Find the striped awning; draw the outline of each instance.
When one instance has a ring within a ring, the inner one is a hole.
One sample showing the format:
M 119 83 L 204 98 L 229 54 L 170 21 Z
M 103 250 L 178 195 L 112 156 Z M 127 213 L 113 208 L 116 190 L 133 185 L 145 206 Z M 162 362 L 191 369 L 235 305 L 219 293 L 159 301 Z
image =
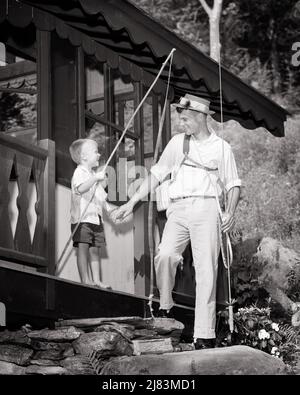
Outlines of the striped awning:
M 129 75 L 135 80 L 141 80 L 148 86 L 156 75 L 162 64 L 172 49 L 176 48 L 173 64 L 171 83 L 174 101 L 187 92 L 196 95 L 209 99 L 212 103 L 210 108 L 217 113 L 212 117 L 220 121 L 220 103 L 219 68 L 218 63 L 187 42 L 183 40 L 142 11 L 127 0 L 20 0 L 0 0 L 0 22 L 6 18 L 21 27 L 31 22 L 34 17 L 39 29 L 46 29 L 47 24 L 63 38 L 68 38 L 73 45 L 82 45 L 86 53 L 95 54 L 100 60 L 109 57 L 111 67 L 120 69 L 122 73 Z M 284 136 L 284 125 L 288 112 L 255 89 L 244 82 L 222 66 L 223 112 L 225 120 L 234 119 L 249 130 L 262 126 L 276 136 Z M 8 3 L 14 8 L 13 13 L 5 8 Z M 167 71 L 162 76 L 161 80 L 165 83 L 167 76 Z M 163 89 L 162 84 L 157 90 Z M 20 18 L 15 17 L 19 12 Z M 25 7 L 25 3 L 32 7 Z

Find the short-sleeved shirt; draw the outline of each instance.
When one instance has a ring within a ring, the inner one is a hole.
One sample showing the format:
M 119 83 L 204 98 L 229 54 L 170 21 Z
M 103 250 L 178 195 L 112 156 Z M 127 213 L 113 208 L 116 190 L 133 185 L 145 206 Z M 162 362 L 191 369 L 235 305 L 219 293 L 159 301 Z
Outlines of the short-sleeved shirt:
M 171 177 L 172 181 L 169 187 L 169 195 L 171 199 L 181 198 L 187 196 L 203 196 L 212 197 L 216 196 L 216 186 L 218 195 L 222 194 L 222 183 L 227 191 L 236 186 L 241 186 L 241 181 L 238 176 L 237 169 L 232 149 L 228 143 L 213 133 L 205 140 L 199 142 L 191 137 L 188 157 L 192 160 L 186 159 L 185 165 L 181 165 L 184 156 L 183 151 L 184 132 L 174 136 L 169 142 L 163 152 L 159 160 L 151 169 L 151 173 L 161 182 L 171 173 Z M 200 167 L 195 167 L 194 161 L 209 168 L 217 168 L 218 170 L 208 172 Z
M 80 194 L 78 190 L 79 186 L 81 185 L 94 175 L 95 175 L 95 171 L 90 171 L 83 166 L 82 165 L 78 165 L 74 172 L 71 183 L 71 223 L 74 224 L 79 222 L 86 222 L 94 224 L 99 225 L 100 223 L 99 215 L 102 216 L 102 210 L 103 206 L 106 202 L 107 195 L 100 183 L 95 183 L 93 187 L 85 193 Z M 85 209 L 87 209 L 85 213 L 82 218 L 82 215 Z M 90 201 L 92 197 L 92 201 Z

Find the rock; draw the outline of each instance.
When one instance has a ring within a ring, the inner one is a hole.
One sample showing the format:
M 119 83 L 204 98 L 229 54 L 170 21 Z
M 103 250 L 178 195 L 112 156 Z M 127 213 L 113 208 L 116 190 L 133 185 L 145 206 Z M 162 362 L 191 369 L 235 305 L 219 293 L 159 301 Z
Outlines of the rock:
M 120 329 L 119 333 L 123 333 L 125 337 L 129 337 L 129 333 L 125 334 L 124 330 L 125 328 L 131 331 L 134 327 L 135 330 L 144 329 L 156 331 L 155 332 L 160 335 L 163 335 L 172 333 L 172 336 L 176 337 L 180 337 L 181 333 L 184 329 L 184 325 L 180 322 L 174 319 L 160 318 L 148 318 L 144 319 L 140 317 L 112 317 L 108 318 L 93 318 L 89 319 L 67 320 L 63 320 L 56 323 L 57 327 L 63 326 L 74 325 L 74 326 L 86 329 L 94 327 L 100 327 L 96 329 L 101 331 L 101 326 L 105 325 L 113 325 L 115 328 L 115 330 Z
M 283 375 L 287 374 L 286 366 L 281 360 L 259 350 L 244 346 L 233 346 L 231 347 L 210 349 L 195 351 L 165 354 L 159 355 L 151 355 L 127 357 L 119 357 L 107 362 L 101 371 L 101 375 L 200 375 Z
M 62 352 L 62 353 L 70 348 L 70 343 L 61 343 L 49 342 L 32 340 L 32 341 L 31 345 L 34 350 L 39 351 L 54 350 Z
M 96 374 L 88 358 L 83 356 L 75 355 L 77 356 L 70 357 L 65 359 L 60 362 L 61 366 L 65 368 L 67 370 L 67 374 L 70 375 L 92 375 Z
M 57 362 L 53 361 L 54 360 L 40 359 L 34 359 L 30 361 L 31 366 L 32 365 L 45 366 L 57 366 Z
M 195 348 L 193 343 L 180 343 L 175 347 L 178 347 L 178 351 L 182 352 L 185 351 L 193 351 Z
M 75 351 L 73 347 L 71 345 L 65 349 L 63 353 L 63 357 L 65 358 L 69 357 L 73 357 L 75 355 Z
M 159 338 L 162 336 L 158 335 L 157 331 L 149 329 L 136 329 L 134 332 L 134 338 L 147 339 Z
M 28 332 L 28 336 L 32 339 L 43 341 L 56 342 L 62 342 L 71 341 L 79 338 L 79 337 L 83 332 L 72 326 L 70 326 L 70 327 L 53 330 L 46 329 Z
M 29 364 L 30 359 L 34 352 L 34 351 L 28 348 L 18 345 L 4 344 L 0 344 L 0 360 L 3 361 L 14 363 L 18 365 L 24 366 L 28 364 Z
M 296 362 L 294 367 L 294 371 L 296 375 L 300 375 L 300 356 L 299 354 L 298 360 Z
M 258 234 L 255 238 L 249 239 L 237 244 L 233 248 L 233 256 L 234 258 L 232 267 L 233 271 L 241 278 L 247 267 L 251 270 L 253 280 L 256 280 L 260 287 L 265 289 L 270 295 L 272 299 L 278 303 L 283 309 L 287 313 L 292 315 L 292 326 L 300 326 L 300 303 L 294 302 L 290 299 L 289 294 L 293 294 L 300 288 L 300 256 L 294 250 L 284 247 L 278 240 L 268 237 L 263 237 Z
M 16 364 L 8 362 L 5 362 L 0 360 L 0 375 L 24 375 L 25 373 L 25 367 L 16 365 Z
M 104 324 L 100 326 L 95 329 L 95 332 L 100 332 L 105 331 L 110 332 L 110 331 L 118 333 L 122 336 L 127 340 L 130 341 L 134 336 L 134 328 L 133 326 L 125 325 L 120 324 L 112 322 L 113 323 L 105 324 Z
M 286 312 L 293 314 L 292 321 L 292 326 L 300 326 L 300 305 L 292 301 L 288 296 L 290 288 L 293 287 L 299 288 L 300 284 L 300 255 L 293 250 L 285 247 L 277 240 L 265 236 L 261 241 L 254 256 L 258 263 L 259 269 L 260 269 L 258 278 L 259 284 L 261 284 L 275 301 L 279 303 Z
M 55 348 L 51 348 L 47 350 L 37 351 L 35 355 L 35 359 L 42 359 L 55 360 L 59 360 L 64 358 L 73 356 L 75 353 L 73 347 L 69 344 L 64 345 L 66 346 L 57 349 Z
M 15 331 L 13 332 L 6 330 L 2 332 L 0 332 L 0 344 L 3 343 L 10 343 L 24 345 L 30 345 L 31 343 L 31 339 L 27 336 L 27 332 L 23 330 Z
M 81 354 L 86 356 L 90 355 L 93 351 L 97 351 L 103 355 L 132 355 L 132 348 L 128 341 L 124 337 L 117 333 L 113 332 L 94 332 L 90 333 L 85 333 L 80 336 L 81 337 L 72 343 L 76 353 Z
M 172 343 L 170 338 L 165 338 L 161 339 L 154 339 L 148 340 L 150 339 L 140 340 L 134 340 L 132 341 L 133 345 L 133 354 L 135 355 L 156 354 L 168 353 L 173 352 L 173 348 Z
M 61 320 L 55 323 L 56 327 L 69 326 L 74 326 L 78 328 L 90 328 L 99 326 L 105 323 L 111 323 L 113 322 L 121 324 L 127 324 L 136 327 L 140 324 L 143 323 L 143 318 L 139 317 L 105 317 L 101 318 L 95 318 L 79 319 L 65 320 Z
M 174 319 L 168 318 L 148 318 L 143 320 L 143 327 L 146 329 L 157 331 L 155 332 L 160 335 L 164 335 L 172 333 L 180 335 L 184 328 L 184 324 Z
M 67 374 L 67 370 L 59 366 L 45 366 L 31 365 L 26 368 L 25 373 L 27 375 L 65 375 Z

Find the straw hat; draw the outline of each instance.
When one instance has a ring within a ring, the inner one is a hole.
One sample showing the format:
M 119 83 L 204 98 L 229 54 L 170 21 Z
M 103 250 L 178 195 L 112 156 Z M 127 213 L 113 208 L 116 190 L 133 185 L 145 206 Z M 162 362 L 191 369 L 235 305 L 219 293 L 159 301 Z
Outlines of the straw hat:
M 187 110 L 190 110 L 199 112 L 207 114 L 213 114 L 216 112 L 209 110 L 210 101 L 207 100 L 190 94 L 185 94 L 185 96 L 180 98 L 180 99 L 179 103 L 174 104 L 175 107 Z

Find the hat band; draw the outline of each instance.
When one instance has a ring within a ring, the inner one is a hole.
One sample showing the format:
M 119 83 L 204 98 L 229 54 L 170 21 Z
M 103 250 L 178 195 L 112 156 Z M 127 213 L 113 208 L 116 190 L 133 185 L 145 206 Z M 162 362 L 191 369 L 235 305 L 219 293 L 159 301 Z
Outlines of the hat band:
M 209 111 L 209 107 L 202 103 L 201 103 L 191 100 L 185 98 L 181 98 L 180 103 L 181 105 L 186 106 L 187 106 L 187 109 L 196 110 L 200 111 L 201 112 L 208 113 Z M 187 105 L 188 103 L 188 107 Z

